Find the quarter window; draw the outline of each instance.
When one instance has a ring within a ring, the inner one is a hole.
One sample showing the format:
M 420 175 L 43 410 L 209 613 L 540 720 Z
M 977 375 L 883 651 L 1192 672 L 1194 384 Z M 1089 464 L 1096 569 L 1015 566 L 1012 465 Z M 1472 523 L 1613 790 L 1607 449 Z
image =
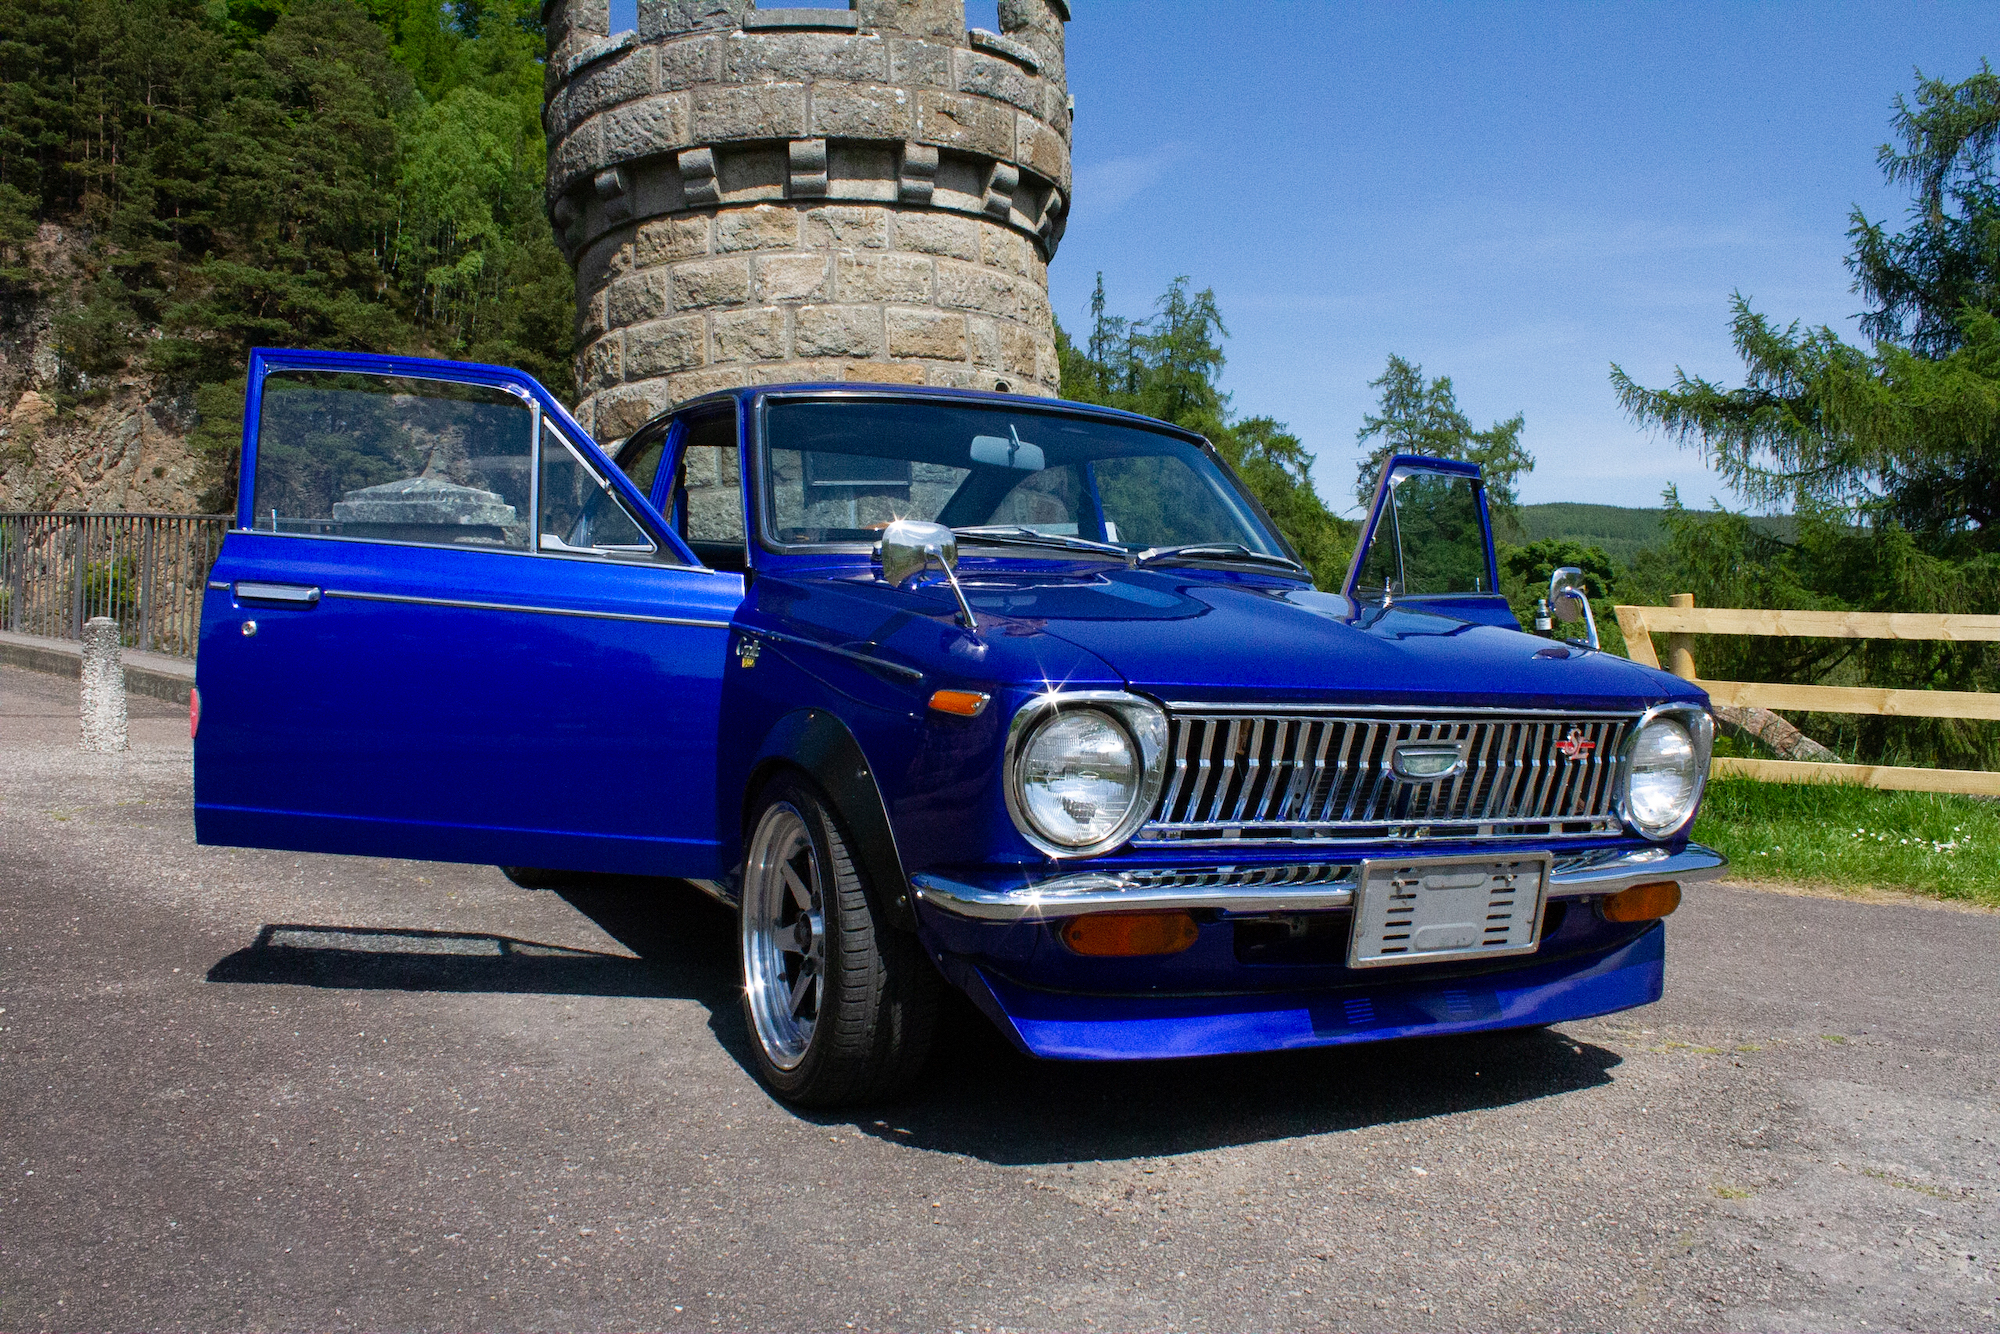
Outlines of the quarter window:
M 650 552 L 654 548 L 643 529 L 595 471 L 560 434 L 545 424 L 539 495 L 541 516 L 539 545 L 544 552 Z

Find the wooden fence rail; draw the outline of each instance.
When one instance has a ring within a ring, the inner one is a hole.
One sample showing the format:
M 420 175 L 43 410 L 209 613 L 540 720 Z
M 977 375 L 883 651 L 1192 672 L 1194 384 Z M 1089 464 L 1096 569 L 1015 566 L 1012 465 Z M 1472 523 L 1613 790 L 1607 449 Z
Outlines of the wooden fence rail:
M 1690 595 L 1676 595 L 1670 607 L 1618 606 L 1615 611 L 1632 660 L 1660 668 L 1651 635 L 1668 635 L 1669 669 L 1703 687 L 1718 704 L 1779 710 L 2000 721 L 2000 696 L 1989 693 L 1776 684 L 1703 680 L 1696 675 L 1689 636 L 1703 634 L 2000 642 L 2000 616 L 1695 608 Z M 1711 773 L 1780 782 L 1848 782 L 1877 788 L 2000 796 L 2000 773 L 1977 771 L 1716 757 Z

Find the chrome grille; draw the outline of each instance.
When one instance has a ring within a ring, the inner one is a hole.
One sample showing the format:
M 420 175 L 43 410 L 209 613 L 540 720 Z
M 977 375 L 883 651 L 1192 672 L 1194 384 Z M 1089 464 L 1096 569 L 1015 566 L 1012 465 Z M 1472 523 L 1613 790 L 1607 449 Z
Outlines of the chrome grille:
M 1620 747 L 1635 717 L 1602 715 L 1532 714 L 1426 718 L 1300 713 L 1252 714 L 1176 709 L 1170 718 L 1167 788 L 1139 840 L 1363 840 L 1390 837 L 1565 837 L 1617 832 L 1614 808 Z M 1391 768 L 1398 749 L 1410 747 L 1457 748 L 1464 759 L 1456 771 L 1435 779 L 1403 778 Z

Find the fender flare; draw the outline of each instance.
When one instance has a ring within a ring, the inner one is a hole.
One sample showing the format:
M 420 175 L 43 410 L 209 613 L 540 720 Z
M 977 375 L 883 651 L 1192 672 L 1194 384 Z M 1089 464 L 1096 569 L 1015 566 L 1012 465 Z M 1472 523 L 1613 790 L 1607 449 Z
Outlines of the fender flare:
M 774 769 L 788 765 L 802 770 L 828 795 L 854 843 L 853 852 L 865 872 L 864 885 L 888 924 L 911 933 L 917 928 L 908 882 L 881 793 L 866 755 L 844 721 L 824 708 L 796 710 L 775 722 L 752 764 L 739 820 L 747 835 L 751 802 Z

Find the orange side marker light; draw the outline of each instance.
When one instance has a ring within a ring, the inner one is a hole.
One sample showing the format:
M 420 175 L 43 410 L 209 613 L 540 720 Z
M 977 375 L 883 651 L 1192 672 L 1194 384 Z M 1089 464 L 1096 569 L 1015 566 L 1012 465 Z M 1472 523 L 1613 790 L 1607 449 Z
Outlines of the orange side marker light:
M 1609 921 L 1629 923 L 1660 919 L 1674 912 L 1681 903 L 1681 892 L 1677 882 L 1667 881 L 1639 885 L 1602 899 L 1600 907 L 1603 915 Z
M 201 705 L 198 690 L 191 687 L 189 702 L 189 732 L 191 740 L 197 736 L 200 719 Z
M 934 711 L 962 717 L 974 717 L 982 713 L 989 702 L 990 696 L 981 692 L 954 690 L 938 690 L 930 697 L 929 706 Z
M 1179 953 L 1193 945 L 1198 937 L 1198 929 L 1191 915 L 1184 911 L 1109 913 L 1084 915 L 1071 920 L 1062 927 L 1060 934 L 1065 944 L 1077 954 L 1100 957 L 1123 957 Z

